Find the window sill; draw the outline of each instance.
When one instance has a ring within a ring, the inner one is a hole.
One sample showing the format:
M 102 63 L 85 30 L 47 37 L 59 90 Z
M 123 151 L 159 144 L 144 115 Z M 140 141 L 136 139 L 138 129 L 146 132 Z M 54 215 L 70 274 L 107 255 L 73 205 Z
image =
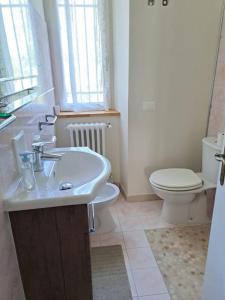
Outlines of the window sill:
M 58 118 L 72 118 L 89 117 L 93 117 L 110 116 L 120 116 L 120 112 L 116 111 L 118 110 L 110 109 L 112 110 L 104 111 L 95 111 L 77 112 L 59 112 L 61 113 L 57 114 Z

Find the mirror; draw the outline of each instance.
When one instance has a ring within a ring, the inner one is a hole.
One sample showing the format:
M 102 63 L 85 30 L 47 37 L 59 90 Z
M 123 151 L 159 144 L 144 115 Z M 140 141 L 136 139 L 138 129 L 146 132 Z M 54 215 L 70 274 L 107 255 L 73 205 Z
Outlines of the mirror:
M 52 87 L 49 74 L 51 70 L 47 46 L 48 44 L 47 32 L 45 23 L 37 12 L 32 6 L 29 0 L 0 0 L 0 105 L 0 109 L 11 104 L 18 99 L 26 96 L 35 92 L 40 93 Z

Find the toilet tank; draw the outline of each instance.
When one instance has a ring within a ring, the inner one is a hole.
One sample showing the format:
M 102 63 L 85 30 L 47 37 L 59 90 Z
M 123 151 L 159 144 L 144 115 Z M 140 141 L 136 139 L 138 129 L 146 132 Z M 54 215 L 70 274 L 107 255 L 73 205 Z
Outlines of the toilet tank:
M 221 153 L 222 151 L 222 147 L 221 145 L 217 145 L 217 139 L 214 137 L 207 137 L 202 140 L 202 174 L 205 179 L 212 183 L 216 184 L 217 182 L 218 173 L 219 169 L 219 162 L 216 161 L 215 157 L 214 157 L 216 153 Z

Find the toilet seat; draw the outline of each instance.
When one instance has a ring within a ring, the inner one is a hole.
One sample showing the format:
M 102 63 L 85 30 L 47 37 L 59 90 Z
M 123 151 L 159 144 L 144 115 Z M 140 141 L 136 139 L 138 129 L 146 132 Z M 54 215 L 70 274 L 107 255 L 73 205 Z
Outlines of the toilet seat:
M 202 179 L 195 173 L 192 170 L 188 169 L 177 168 L 175 169 L 165 169 L 159 170 L 153 173 L 150 177 L 150 181 L 152 185 L 160 189 L 171 191 L 188 191 L 200 188 L 204 185 L 203 184 Z

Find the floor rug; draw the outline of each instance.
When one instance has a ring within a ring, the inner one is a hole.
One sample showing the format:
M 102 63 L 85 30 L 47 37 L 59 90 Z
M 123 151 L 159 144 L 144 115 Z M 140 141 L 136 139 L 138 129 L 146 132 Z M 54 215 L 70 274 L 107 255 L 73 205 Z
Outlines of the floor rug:
M 172 228 L 167 228 L 151 230 L 146 230 L 146 235 L 159 267 L 163 276 L 171 297 L 171 300 L 201 300 L 201 296 L 204 272 L 208 246 L 210 227 L 209 225 L 199 225 L 197 226 L 183 226 Z
M 131 300 L 132 298 L 130 290 L 129 282 L 128 278 L 123 254 L 122 247 L 118 245 L 114 246 L 98 247 L 91 249 L 92 272 L 93 292 L 93 300 Z

